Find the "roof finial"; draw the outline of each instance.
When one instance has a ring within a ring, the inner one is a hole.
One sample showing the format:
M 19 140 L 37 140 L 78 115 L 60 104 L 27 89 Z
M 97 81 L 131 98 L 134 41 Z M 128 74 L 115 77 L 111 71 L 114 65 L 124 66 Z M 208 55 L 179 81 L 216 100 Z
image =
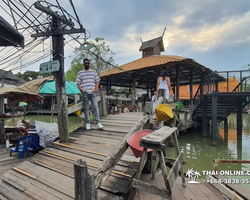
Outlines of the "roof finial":
M 140 36 L 141 43 L 143 43 L 142 38 Z
M 166 30 L 166 26 L 163 32 L 162 37 L 164 36 Z

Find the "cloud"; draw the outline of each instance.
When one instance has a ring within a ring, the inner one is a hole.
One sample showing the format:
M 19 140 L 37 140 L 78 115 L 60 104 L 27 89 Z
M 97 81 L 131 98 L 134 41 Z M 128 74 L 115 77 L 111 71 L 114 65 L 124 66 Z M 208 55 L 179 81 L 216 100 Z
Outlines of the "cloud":
M 103 37 L 107 43 L 115 53 L 115 63 L 121 65 L 142 57 L 139 49 L 141 44 L 140 37 L 145 41 L 161 36 L 165 27 L 167 28 L 164 37 L 165 54 L 171 54 L 190 57 L 201 61 L 209 66 L 212 60 L 220 60 L 221 64 L 226 58 L 224 56 L 232 55 L 233 51 L 238 50 L 243 45 L 245 51 L 250 50 L 245 43 L 250 44 L 250 27 L 246 25 L 250 24 L 250 7 L 249 0 L 207 0 L 156 1 L 145 0 L 131 1 L 122 0 L 118 1 L 110 0 L 111 1 L 88 0 L 78 0 L 73 1 L 80 20 L 85 28 L 90 31 L 91 36 L 88 40 L 93 40 L 97 37 Z M 70 55 L 74 56 L 73 48 L 65 44 L 65 53 L 66 61 L 65 70 L 70 64 Z M 59 2 L 64 8 L 74 16 L 73 10 L 67 0 L 63 0 Z M 237 54 L 238 58 L 243 62 L 247 62 L 247 57 L 244 58 Z M 79 47 L 73 40 L 68 43 L 74 47 Z M 237 62 L 237 57 L 231 63 Z M 56 4 L 56 0 L 50 3 Z M 71 37 L 67 37 L 68 42 Z

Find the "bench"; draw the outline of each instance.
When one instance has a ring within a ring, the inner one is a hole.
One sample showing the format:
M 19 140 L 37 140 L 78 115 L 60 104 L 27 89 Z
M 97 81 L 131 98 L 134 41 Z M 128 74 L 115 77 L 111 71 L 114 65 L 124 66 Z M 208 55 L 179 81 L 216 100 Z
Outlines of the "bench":
M 182 167 L 184 163 L 181 151 L 180 151 L 178 142 L 177 137 L 177 129 L 178 128 L 174 127 L 165 126 L 160 129 L 140 139 L 140 144 L 143 148 L 142 154 L 137 172 L 132 182 L 132 186 L 135 188 L 145 189 L 154 194 L 168 199 L 172 199 L 172 191 L 175 181 L 177 178 L 178 174 L 180 174 L 182 179 L 182 183 L 184 187 L 186 186 L 184 174 Z M 140 180 L 141 174 L 144 167 L 146 163 L 148 155 L 147 150 L 148 148 L 156 150 L 156 156 L 154 168 L 152 172 L 152 178 L 153 180 L 156 173 L 159 168 L 161 169 L 165 184 L 166 188 L 160 188 L 156 186 L 151 185 Z M 174 160 L 170 158 L 165 158 L 164 153 L 166 149 L 164 142 L 171 136 L 173 136 L 174 144 L 177 154 L 177 158 Z M 166 161 L 174 163 L 168 174 L 166 168 Z

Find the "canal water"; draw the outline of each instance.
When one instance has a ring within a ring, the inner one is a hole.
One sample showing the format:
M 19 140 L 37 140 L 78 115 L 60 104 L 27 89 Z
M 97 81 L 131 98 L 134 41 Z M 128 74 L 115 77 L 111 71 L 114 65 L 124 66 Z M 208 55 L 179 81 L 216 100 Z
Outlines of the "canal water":
M 188 169 L 192 169 L 198 172 L 202 175 L 200 178 L 206 179 L 202 174 L 202 170 L 206 170 L 213 171 L 213 159 L 219 158 L 220 159 L 231 159 L 246 160 L 250 160 L 250 114 L 243 114 L 243 134 L 241 142 L 237 142 L 236 119 L 236 114 L 229 115 L 229 125 L 228 142 L 224 138 L 224 134 L 223 123 L 221 123 L 218 142 L 216 146 L 211 146 L 211 136 L 206 137 L 206 138 L 202 136 L 202 130 L 196 129 L 191 129 L 186 132 L 180 133 L 179 141 L 179 145 L 181 150 L 183 154 L 184 159 L 187 163 L 184 167 L 185 173 Z M 250 164 L 218 164 L 218 170 L 237 171 L 250 171 Z M 84 120 L 76 116 L 68 116 L 68 128 L 69 132 L 73 131 L 84 124 Z M 31 124 L 36 120 L 46 122 L 51 122 L 51 115 L 27 115 L 24 120 L 29 120 Z M 166 156 L 176 158 L 176 153 L 173 147 L 167 147 Z M 10 118 L 5 120 L 5 125 L 13 125 L 13 120 L 14 119 Z M 250 184 L 246 184 L 242 186 L 250 191 Z M 54 116 L 53 121 L 57 123 L 57 116 Z M 20 117 L 15 119 L 15 121 L 24 119 Z M 250 175 L 248 178 L 250 179 Z
M 51 115 L 25 115 L 27 116 L 19 117 L 15 118 L 14 121 L 15 122 L 20 121 L 18 120 L 23 120 L 25 118 L 26 122 L 28 119 L 29 123 L 33 123 L 36 121 L 40 121 L 50 123 L 52 123 L 52 119 Z M 81 126 L 83 126 L 85 123 L 84 119 L 81 118 L 77 116 L 73 115 L 71 116 L 72 115 L 68 116 L 68 131 L 69 133 L 72 132 Z M 13 126 L 13 118 L 5 118 L 5 126 Z M 57 123 L 57 116 L 54 115 L 53 118 L 53 122 Z
M 213 159 L 219 158 L 220 159 L 248 160 L 250 160 L 250 114 L 243 114 L 243 131 L 242 140 L 239 142 L 237 142 L 237 131 L 236 129 L 237 125 L 236 121 L 237 119 L 236 114 L 231 114 L 229 117 L 229 124 L 228 141 L 224 139 L 224 131 L 223 122 L 220 124 L 219 137 L 217 144 L 217 146 L 211 146 L 211 136 L 205 137 L 202 136 L 202 129 L 191 130 L 191 129 L 187 132 L 180 133 L 179 141 L 179 145 L 181 150 L 183 154 L 184 159 L 187 163 L 184 167 L 184 172 L 187 172 L 188 169 L 192 169 L 198 172 L 202 175 L 200 178 L 205 179 L 205 177 L 202 172 L 204 170 L 213 171 Z M 218 171 L 225 170 L 233 173 L 237 171 L 250 171 L 250 164 L 222 164 L 218 164 Z M 172 157 L 176 157 L 176 153 L 173 147 L 167 147 L 166 155 Z M 242 184 L 242 187 L 246 188 L 250 193 L 250 183 L 248 184 Z M 248 178 L 250 182 L 250 176 L 239 177 L 237 176 L 227 176 L 233 178 Z

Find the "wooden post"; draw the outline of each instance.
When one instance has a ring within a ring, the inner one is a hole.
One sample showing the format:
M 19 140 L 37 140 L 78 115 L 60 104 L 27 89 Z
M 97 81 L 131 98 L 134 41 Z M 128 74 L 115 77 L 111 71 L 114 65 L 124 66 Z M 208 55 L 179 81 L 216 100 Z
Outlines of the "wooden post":
M 213 146 L 216 146 L 217 144 L 217 135 L 218 137 L 217 128 L 217 95 L 212 95 L 212 142 L 211 142 Z
M 207 96 L 204 96 L 203 101 L 203 137 L 206 137 L 207 135 L 208 130 L 207 129 L 208 125 L 207 124 Z
M 193 106 L 193 66 L 190 70 L 190 117 L 189 115 L 190 119 L 191 120 L 192 120 Z
M 94 176 L 96 179 L 95 183 L 95 187 L 98 188 L 101 184 L 103 182 L 109 177 L 113 169 L 118 161 L 120 160 L 124 153 L 127 149 L 128 148 L 127 139 L 135 132 L 142 129 L 142 128 L 149 119 L 149 117 L 148 115 L 144 115 L 129 131 L 123 139 L 109 155 L 103 162 L 102 164 L 95 173 Z
M 135 93 L 136 95 L 135 90 L 136 81 L 134 75 L 133 77 L 133 86 L 132 84 L 133 91 L 131 101 L 132 110 L 133 110 L 135 103 Z
M 109 94 L 109 78 L 107 76 L 106 83 L 106 90 L 108 96 Z
M 100 112 L 102 115 L 100 116 L 105 117 L 107 116 L 107 107 L 106 103 L 105 92 L 104 91 L 100 91 L 100 95 L 101 99 L 100 104 Z
M 67 126 L 68 122 L 68 118 L 66 100 L 65 76 L 64 73 L 64 39 L 62 34 L 58 34 L 60 35 L 54 35 L 52 36 L 53 56 L 53 60 L 58 60 L 60 64 L 60 68 L 59 71 L 54 73 L 56 83 L 57 103 L 57 110 L 58 124 L 59 138 L 60 142 L 67 142 L 69 141 L 68 128 Z M 61 24 L 60 21 L 53 17 L 53 26 L 54 30 L 60 29 L 59 28 Z
M 54 109 L 54 103 L 53 94 L 52 97 L 51 104 L 52 102 L 51 107 L 51 123 L 53 123 L 53 119 Z
M 176 69 L 176 101 L 179 101 L 179 73 L 180 69 L 179 71 L 180 66 L 177 66 Z
M 242 139 L 242 97 L 240 96 L 238 97 L 237 98 L 237 139 L 241 139 L 240 140 Z
M 0 97 L 0 115 L 4 114 L 5 113 L 4 106 L 4 97 Z M 0 88 L 3 88 L 4 86 L 4 79 L 3 74 L 1 78 L 3 79 L 1 79 L 2 85 Z
M 5 120 L 1 119 L 0 124 L 0 144 L 5 144 L 5 134 L 4 121 Z
M 95 180 L 94 176 L 89 174 L 88 172 L 88 168 L 86 162 L 81 160 L 76 160 L 76 162 L 74 164 L 74 168 L 75 186 L 75 200 L 96 200 L 97 198 L 97 190 L 95 190 Z
M 228 140 L 228 118 L 224 119 L 224 139 L 227 140 Z

